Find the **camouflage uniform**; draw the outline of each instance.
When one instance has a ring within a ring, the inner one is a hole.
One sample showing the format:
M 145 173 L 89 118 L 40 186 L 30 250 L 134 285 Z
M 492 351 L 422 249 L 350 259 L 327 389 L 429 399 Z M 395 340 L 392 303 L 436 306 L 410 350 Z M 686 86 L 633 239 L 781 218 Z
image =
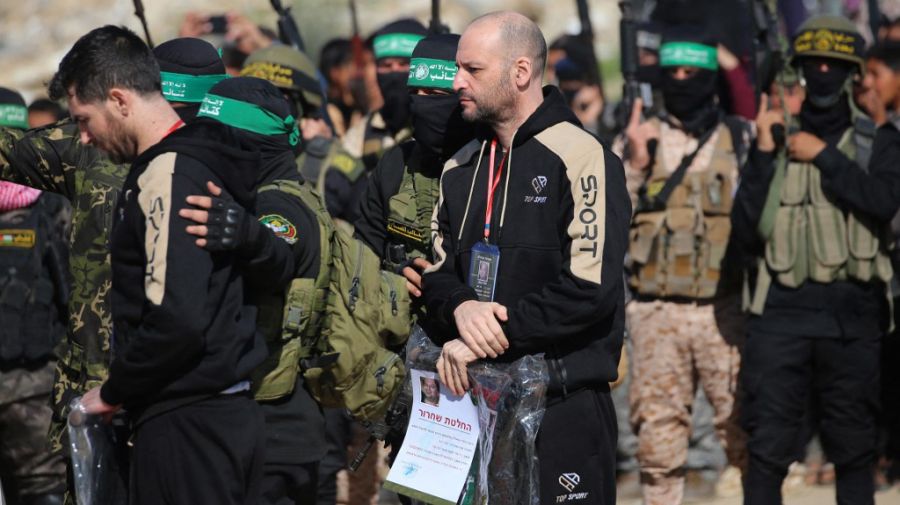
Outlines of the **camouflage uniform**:
M 731 465 L 743 468 L 745 461 L 745 436 L 738 426 L 735 398 L 745 318 L 741 311 L 740 300 L 732 286 L 720 283 L 713 297 L 693 297 L 686 293 L 641 294 L 641 284 L 645 278 L 636 273 L 631 280 L 638 293 L 637 298 L 626 307 L 626 323 L 633 345 L 631 382 L 629 392 L 631 424 L 638 437 L 637 457 L 641 470 L 641 482 L 645 503 L 652 505 L 681 503 L 684 490 L 684 474 L 692 423 L 692 411 L 698 385 L 702 388 L 714 409 L 714 426 Z M 700 150 L 687 170 L 685 179 L 715 170 L 729 180 L 727 188 L 736 187 L 740 162 L 734 152 L 729 128 L 720 123 L 719 129 Z M 651 171 L 650 179 L 674 172 L 683 157 L 697 149 L 698 140 L 660 120 L 660 134 L 656 165 Z M 649 184 L 647 171 L 634 168 L 626 158 L 625 165 L 627 185 L 635 203 L 639 188 Z M 674 271 L 683 265 L 674 262 L 666 267 L 659 266 L 661 272 Z M 637 217 L 632 232 L 633 245 L 640 232 Z M 676 190 L 669 203 L 684 197 Z M 649 257 L 655 257 L 659 246 L 655 245 Z M 698 275 L 704 277 L 708 272 L 700 271 Z
M 66 466 L 60 452 L 50 452 L 46 435 L 51 419 L 51 411 L 47 402 L 52 389 L 55 364 L 51 361 L 35 369 L 17 368 L 9 370 L 0 370 L 0 472 L 4 477 L 4 484 L 8 499 L 13 500 L 17 497 L 59 494 L 64 491 Z
M 108 241 L 116 201 L 129 167 L 115 164 L 98 151 L 81 143 L 77 125 L 67 119 L 54 125 L 22 133 L 11 129 L 0 129 L 0 178 L 62 195 L 72 203 L 72 228 L 69 239 L 70 251 L 70 279 L 69 321 L 66 337 L 57 348 L 58 359 L 53 394 L 53 422 L 50 428 L 50 436 L 54 451 L 62 450 L 66 416 L 71 399 L 102 383 L 106 379 L 111 355 L 112 320 L 108 296 L 111 285 L 111 274 Z

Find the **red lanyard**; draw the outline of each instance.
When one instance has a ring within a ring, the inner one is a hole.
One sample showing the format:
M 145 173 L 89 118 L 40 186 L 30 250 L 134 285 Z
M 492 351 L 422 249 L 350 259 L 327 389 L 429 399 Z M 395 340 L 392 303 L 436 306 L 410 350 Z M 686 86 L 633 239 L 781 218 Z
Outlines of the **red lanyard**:
M 165 134 L 163 137 L 164 138 L 168 136 L 175 131 L 185 124 L 183 120 L 179 119 L 176 123 L 173 124 Z
M 505 163 L 507 156 L 506 152 L 498 165 L 496 176 L 494 175 L 495 157 L 497 139 L 492 140 L 489 163 L 487 203 L 485 214 L 484 237 L 487 242 L 490 235 L 491 219 L 492 215 L 494 194 L 500 181 L 504 163 Z

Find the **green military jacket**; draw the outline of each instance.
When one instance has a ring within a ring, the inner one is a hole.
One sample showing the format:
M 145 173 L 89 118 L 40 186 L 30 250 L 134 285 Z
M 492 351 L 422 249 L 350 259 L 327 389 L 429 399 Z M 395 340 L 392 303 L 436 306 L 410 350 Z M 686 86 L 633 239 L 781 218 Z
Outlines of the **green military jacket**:
M 108 243 L 116 202 L 128 171 L 128 166 L 115 164 L 97 149 L 81 143 L 77 126 L 68 119 L 54 125 L 24 132 L 0 127 L 0 178 L 65 196 L 72 203 L 72 226 L 70 236 L 70 283 L 71 289 L 67 335 L 57 349 L 58 362 L 53 398 L 54 421 L 50 434 L 55 450 L 60 450 L 69 400 L 102 383 L 107 376 L 111 353 L 112 319 L 108 295 L 111 287 L 110 253 Z

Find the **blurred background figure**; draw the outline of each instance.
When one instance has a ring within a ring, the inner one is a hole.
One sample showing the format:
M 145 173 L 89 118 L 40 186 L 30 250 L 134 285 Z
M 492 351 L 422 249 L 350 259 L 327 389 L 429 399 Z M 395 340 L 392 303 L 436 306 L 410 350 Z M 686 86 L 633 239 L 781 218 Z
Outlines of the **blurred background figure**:
M 55 102 L 46 98 L 40 98 L 33 101 L 28 107 L 28 128 L 36 128 L 54 123 L 65 118 L 69 114 L 62 106 Z

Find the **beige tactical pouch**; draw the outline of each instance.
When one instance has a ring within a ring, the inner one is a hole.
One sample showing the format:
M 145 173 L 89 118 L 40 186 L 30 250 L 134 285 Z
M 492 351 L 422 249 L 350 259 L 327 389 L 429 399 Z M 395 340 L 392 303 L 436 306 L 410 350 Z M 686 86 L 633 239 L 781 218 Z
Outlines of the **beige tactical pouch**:
M 847 225 L 844 215 L 837 208 L 830 206 L 820 206 L 811 205 L 806 208 L 809 225 L 807 234 L 810 244 L 809 269 L 809 278 L 814 281 L 824 283 L 832 282 L 839 278 L 843 266 L 847 261 L 849 255 L 847 243 Z
M 766 263 L 776 277 L 778 282 L 787 287 L 798 287 L 807 279 L 807 262 L 806 217 L 802 207 L 781 207 L 776 211 L 771 240 L 767 244 L 765 253 Z
M 638 214 L 634 216 L 630 234 L 629 255 L 634 271 L 630 279 L 631 286 L 640 294 L 650 296 L 659 296 L 661 287 L 660 282 L 662 272 L 660 262 L 663 258 L 661 248 L 660 235 L 666 216 L 665 212 L 649 212 Z
M 726 215 L 730 214 L 733 204 L 733 184 L 730 178 L 721 173 L 710 171 L 704 173 L 704 179 L 703 187 L 701 191 L 701 202 L 704 213 L 709 214 Z
M 789 163 L 786 168 L 781 194 L 781 203 L 784 205 L 799 205 L 805 202 L 809 186 L 809 174 L 810 168 L 808 164 L 793 163 Z
M 874 230 L 871 219 L 851 212 L 848 217 L 847 224 L 847 230 L 849 241 L 849 257 L 847 263 L 848 276 L 864 282 L 870 281 L 876 274 L 876 259 L 879 251 L 880 241 Z
M 691 297 L 696 296 L 694 291 L 697 264 L 698 242 L 697 232 L 698 226 L 698 214 L 693 208 L 671 208 L 666 211 L 666 228 L 668 232 L 668 243 L 665 251 L 666 265 L 665 295 Z
M 704 221 L 705 227 L 704 239 L 701 243 L 699 260 L 698 264 L 699 274 L 697 281 L 697 297 L 705 299 L 715 297 L 721 276 L 722 264 L 725 257 L 731 230 L 731 222 L 729 216 L 715 216 L 713 217 L 706 217 Z

